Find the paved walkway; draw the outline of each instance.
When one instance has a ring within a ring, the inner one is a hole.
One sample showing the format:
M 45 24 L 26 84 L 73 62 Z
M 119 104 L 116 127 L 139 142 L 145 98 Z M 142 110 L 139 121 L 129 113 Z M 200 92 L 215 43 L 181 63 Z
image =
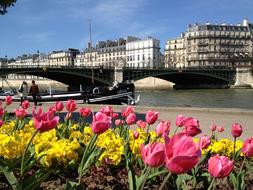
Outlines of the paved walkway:
M 236 122 L 242 125 L 244 130 L 243 135 L 242 133 L 241 139 L 245 139 L 253 136 L 253 110 L 237 109 L 224 109 L 202 108 L 192 108 L 170 107 L 149 107 L 135 106 L 135 111 L 140 114 L 145 114 L 149 110 L 159 111 L 159 119 L 163 120 L 167 120 L 171 121 L 172 125 L 172 132 L 175 128 L 175 124 L 176 116 L 180 114 L 193 117 L 199 120 L 201 128 L 203 132 L 202 134 L 210 134 L 209 126 L 214 123 L 219 126 L 224 125 L 225 131 L 219 134 L 219 138 L 220 137 L 228 138 L 232 140 L 233 139 L 230 133 L 231 125 Z M 102 105 L 78 104 L 78 108 L 85 106 L 90 107 L 94 111 L 98 111 Z M 8 111 L 12 112 L 15 108 L 19 107 L 19 103 L 16 102 L 8 107 Z M 126 106 L 117 105 L 113 105 L 113 110 L 119 112 Z M 54 104 L 51 103 L 42 103 L 43 110 L 47 110 L 47 109 Z

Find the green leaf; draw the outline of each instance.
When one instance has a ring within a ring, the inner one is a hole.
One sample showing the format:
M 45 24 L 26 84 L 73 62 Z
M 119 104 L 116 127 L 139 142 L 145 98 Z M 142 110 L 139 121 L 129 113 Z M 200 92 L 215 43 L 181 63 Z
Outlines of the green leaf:
M 50 176 L 52 172 L 50 171 L 46 172 L 48 171 L 42 170 L 38 170 L 35 174 L 35 175 L 29 177 L 24 179 L 23 183 L 22 184 L 22 189 L 25 190 L 33 190 L 38 188 L 42 182 L 43 182 Z
M 176 180 L 177 189 L 179 189 L 183 188 L 183 186 L 182 188 L 183 184 L 185 184 L 185 182 L 186 182 L 193 179 L 193 176 L 192 176 L 188 174 L 181 174 L 180 176 L 179 174 Z
M 237 180 L 235 175 L 231 172 L 229 176 L 229 178 L 232 183 L 235 188 L 236 186 Z
M 18 181 L 13 172 L 11 168 L 1 159 L 0 162 L 0 169 L 5 176 L 7 180 L 12 187 L 13 189 L 17 189 L 18 185 Z

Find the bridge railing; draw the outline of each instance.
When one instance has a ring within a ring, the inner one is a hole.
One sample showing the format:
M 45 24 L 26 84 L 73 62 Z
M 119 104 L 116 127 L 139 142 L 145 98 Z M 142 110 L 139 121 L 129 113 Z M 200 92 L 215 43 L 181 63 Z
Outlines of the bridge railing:
M 81 65 L 68 65 L 50 64 L 9 64 L 2 66 L 0 68 L 8 68 L 12 69 L 17 68 L 60 68 L 65 68 L 88 69 L 114 69 L 114 66 L 112 65 L 101 65 L 97 66 Z M 249 67 L 253 68 L 253 66 L 251 65 L 249 66 L 204 66 L 184 67 L 134 67 L 124 66 L 123 69 L 134 70 L 233 70 L 237 68 L 238 67 Z

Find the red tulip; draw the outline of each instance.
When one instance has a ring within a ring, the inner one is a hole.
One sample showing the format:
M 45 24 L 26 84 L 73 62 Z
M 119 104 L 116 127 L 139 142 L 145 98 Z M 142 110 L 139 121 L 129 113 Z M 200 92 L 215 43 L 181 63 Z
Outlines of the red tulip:
M 14 109 L 16 117 L 20 119 L 25 117 L 28 113 L 28 111 L 26 109 L 22 108 L 18 109 L 15 109 L 15 111 Z
M 93 133 L 98 134 L 100 134 L 104 132 L 109 129 L 109 128 L 111 125 L 111 117 L 106 115 L 106 114 L 101 112 L 97 112 L 94 116 L 93 114 L 92 129 Z
M 117 126 L 124 125 L 124 121 L 120 119 L 116 119 L 115 122 L 116 127 Z
M 185 134 L 186 134 L 193 137 L 194 136 L 195 136 L 200 133 L 201 133 L 201 130 L 199 125 L 199 121 L 197 119 L 193 118 L 188 118 L 184 121 L 185 131 L 184 129 Z
M 169 133 L 171 123 L 168 121 L 160 121 L 157 126 L 156 128 L 156 132 L 157 136 L 162 136 L 164 132 L 165 133 L 168 134 L 168 131 Z
M 240 137 L 243 131 L 242 126 L 240 124 L 236 123 L 234 123 L 231 128 L 231 132 L 232 136 L 236 138 L 236 137 Z
M 3 122 L 0 118 L 0 127 L 4 124 L 4 120 Z
M 114 112 L 113 111 L 112 107 L 110 106 L 103 106 L 105 107 L 101 107 L 100 112 L 104 113 L 108 116 L 112 116 Z
M 118 119 L 118 113 L 113 113 L 112 116 L 113 119 Z
M 224 130 L 224 126 L 221 126 L 217 128 L 218 133 L 219 132 L 223 132 Z
M 0 116 L 1 118 L 4 114 L 4 110 L 1 106 L 0 108 Z
M 215 131 L 217 127 L 216 124 L 211 124 L 210 129 L 213 133 Z
M 12 102 L 13 101 L 12 96 L 6 96 L 5 100 L 6 104 L 6 105 L 10 105 Z
M 184 173 L 192 169 L 199 161 L 201 157 L 201 151 L 198 144 L 193 141 L 192 137 L 188 136 L 183 133 L 179 133 L 175 135 L 170 139 L 169 139 L 167 135 L 164 135 L 165 141 L 165 164 L 168 170 L 172 172 L 173 173 L 179 174 Z
M 158 167 L 164 164 L 165 156 L 164 148 L 164 144 L 157 142 L 158 143 L 148 144 L 145 146 L 142 144 L 140 148 L 141 148 L 141 155 L 144 162 L 146 164 L 152 167 Z
M 33 110 L 33 121 L 35 128 L 41 132 L 44 132 L 50 130 L 54 128 L 58 125 L 59 121 L 59 117 L 58 116 L 54 116 L 54 112 L 47 111 L 49 112 L 45 112 L 47 113 L 42 112 L 42 110 L 40 106 L 39 109 L 37 113 Z
M 243 144 L 242 150 L 243 154 L 247 157 L 253 157 L 253 138 L 249 138 L 245 140 Z
M 176 125 L 177 127 L 181 127 L 184 126 L 184 123 L 187 118 L 188 117 L 186 117 L 182 115 L 178 115 L 176 118 Z
M 201 137 L 199 141 L 199 142 L 201 149 L 207 149 L 211 143 L 211 138 L 209 136 L 205 135 Z
M 59 101 L 57 101 L 54 106 L 56 111 L 60 112 L 61 111 L 64 109 L 64 105 L 63 102 Z
M 87 107 L 82 107 L 79 112 L 81 116 L 85 118 L 89 116 L 91 113 L 91 109 Z
M 69 99 L 66 103 L 66 108 L 69 112 L 73 112 L 77 109 L 76 105 L 76 101 L 71 99 Z
M 28 100 L 24 100 L 26 101 L 23 101 L 21 105 L 23 109 L 27 109 L 30 105 L 30 104 Z
M 125 117 L 129 116 L 130 113 L 134 113 L 134 108 L 131 106 L 127 106 L 126 108 L 122 109 L 121 114 L 123 118 L 127 118 Z
M 150 125 L 154 124 L 158 118 L 158 114 L 160 113 L 149 110 L 146 114 L 145 118 L 147 123 Z
M 147 125 L 147 123 L 141 120 L 138 120 L 136 123 L 138 126 L 139 127 L 143 129 L 145 129 Z
M 130 113 L 127 117 L 126 119 L 126 123 L 129 125 L 131 125 L 135 123 L 136 119 L 136 115 L 134 113 Z
M 134 131 L 133 135 L 134 139 L 138 139 L 139 137 L 139 132 L 135 131 Z
M 229 175 L 233 169 L 234 165 L 234 161 L 230 161 L 226 156 L 221 156 L 217 155 L 212 157 L 211 157 L 208 162 L 208 170 L 211 176 L 213 176 L 215 178 L 223 178 Z

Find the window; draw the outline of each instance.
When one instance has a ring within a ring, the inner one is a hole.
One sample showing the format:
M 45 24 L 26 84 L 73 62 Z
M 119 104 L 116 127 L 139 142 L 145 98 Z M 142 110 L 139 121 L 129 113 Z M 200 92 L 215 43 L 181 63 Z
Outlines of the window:
M 145 60 L 145 54 L 142 55 L 142 60 Z

